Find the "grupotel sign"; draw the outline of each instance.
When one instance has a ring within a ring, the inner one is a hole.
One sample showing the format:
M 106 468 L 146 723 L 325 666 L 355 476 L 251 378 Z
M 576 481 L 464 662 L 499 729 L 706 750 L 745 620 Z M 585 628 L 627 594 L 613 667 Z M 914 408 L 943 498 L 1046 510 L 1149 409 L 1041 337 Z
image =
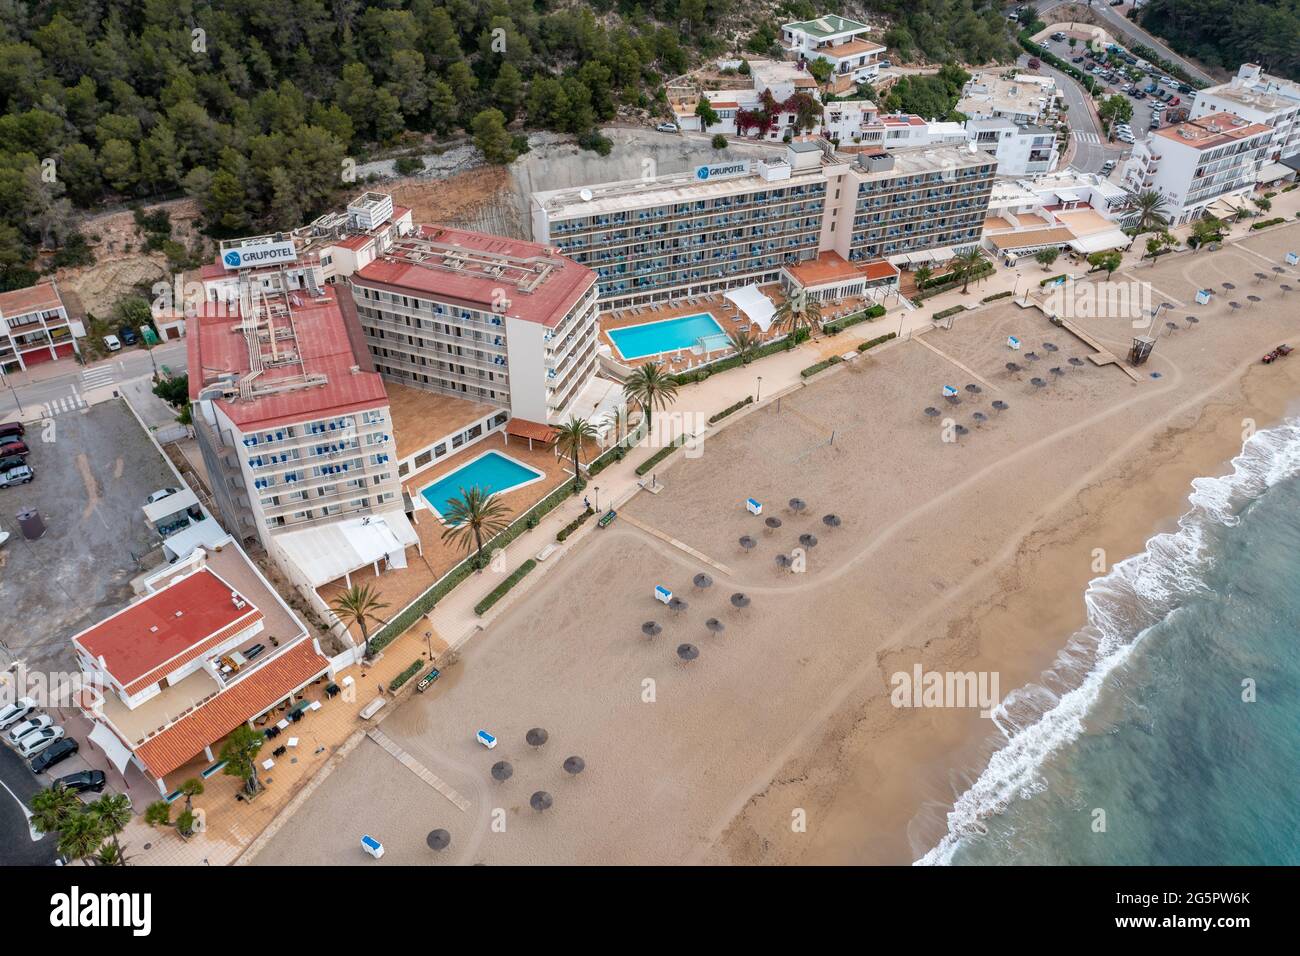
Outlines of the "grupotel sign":
M 701 181 L 734 177 L 748 174 L 750 166 L 748 161 L 705 165 L 697 167 L 695 173 L 696 178 Z
M 227 270 L 243 269 L 296 261 L 297 256 L 294 244 L 290 241 L 281 241 L 241 246 L 227 249 L 222 253 L 222 263 Z

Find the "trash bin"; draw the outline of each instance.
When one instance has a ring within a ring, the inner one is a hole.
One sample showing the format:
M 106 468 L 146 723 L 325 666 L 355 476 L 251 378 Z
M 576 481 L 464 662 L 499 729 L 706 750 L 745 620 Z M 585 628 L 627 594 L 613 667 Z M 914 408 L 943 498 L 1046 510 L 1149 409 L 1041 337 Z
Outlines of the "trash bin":
M 46 530 L 46 526 L 39 512 L 34 509 L 27 509 L 17 513 L 16 518 L 26 540 L 33 541 L 42 537 Z

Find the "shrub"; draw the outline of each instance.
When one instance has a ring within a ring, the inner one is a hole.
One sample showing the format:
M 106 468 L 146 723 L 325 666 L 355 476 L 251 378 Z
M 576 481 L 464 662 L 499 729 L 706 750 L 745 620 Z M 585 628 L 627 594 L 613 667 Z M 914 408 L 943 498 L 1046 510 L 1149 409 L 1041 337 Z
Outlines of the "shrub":
M 742 366 L 742 362 L 739 356 L 731 356 L 697 370 L 682 373 L 672 376 L 673 381 L 679 385 L 689 384 L 705 380 L 711 374 Z M 787 336 L 764 345 L 754 351 L 750 356 L 750 362 L 789 348 L 788 341 L 791 336 Z M 795 337 L 795 344 L 805 341 L 811 333 L 805 328 L 800 328 Z
M 423 659 L 418 659 L 397 675 L 390 681 L 388 687 L 391 692 L 395 692 L 408 681 L 412 677 L 419 672 L 424 665 Z
M 418 156 L 400 156 L 395 163 L 395 169 L 398 174 L 404 176 L 408 176 L 425 171 L 425 166 L 422 158 Z
M 556 535 L 557 542 L 563 542 L 585 522 L 594 512 L 592 508 L 588 507 L 575 519 L 559 531 Z
M 957 305 L 943 310 L 937 313 L 933 316 L 933 320 L 937 321 L 959 313 L 965 311 L 965 307 L 961 305 Z
M 578 137 L 578 144 L 582 149 L 592 151 L 603 157 L 609 155 L 613 147 L 613 141 L 594 129 Z
M 988 303 L 1002 298 L 1009 297 L 1014 293 L 1010 290 L 1007 290 L 984 297 L 981 301 L 983 303 Z
M 1040 287 L 1044 287 L 1062 280 L 1068 279 L 1068 274 L 1058 274 L 1046 278 L 1040 281 Z
M 1285 218 L 1277 217 L 1255 223 L 1250 226 L 1251 230 L 1257 230 L 1269 227 L 1286 221 Z
M 751 395 L 740 401 L 733 404 L 711 416 L 708 420 L 708 424 L 712 425 L 753 402 L 753 396 Z
M 724 134 L 719 133 L 714 135 L 711 140 L 712 149 L 719 150 L 727 148 L 728 144 L 728 140 Z
M 826 323 L 822 326 L 823 332 L 828 335 L 835 335 L 844 329 L 862 322 L 876 319 L 884 315 L 886 311 L 884 305 L 876 304 L 868 308 L 833 321 Z
M 673 443 L 660 449 L 642 464 L 636 468 L 636 475 L 643 476 L 651 471 L 660 462 L 671 454 L 685 442 L 685 436 L 679 436 Z
M 481 616 L 497 602 L 524 577 L 536 567 L 536 560 L 528 559 L 475 606 L 475 613 Z
M 800 375 L 806 379 L 830 367 L 843 361 L 839 355 L 834 355 L 829 358 L 801 370 Z
M 895 338 L 897 334 L 892 332 L 886 334 L 867 341 L 860 344 L 858 347 L 858 352 L 864 352 Z

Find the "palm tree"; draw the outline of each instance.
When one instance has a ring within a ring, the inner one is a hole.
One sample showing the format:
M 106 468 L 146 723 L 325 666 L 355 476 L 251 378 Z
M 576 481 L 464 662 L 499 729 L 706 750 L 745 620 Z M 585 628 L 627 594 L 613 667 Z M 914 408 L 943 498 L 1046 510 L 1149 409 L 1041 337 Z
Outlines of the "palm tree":
M 1135 229 L 1135 236 L 1156 229 L 1163 229 L 1169 225 L 1166 200 L 1157 192 L 1152 189 L 1139 192 L 1129 191 L 1127 197 L 1128 212 L 1125 218 L 1127 223 Z
M 752 361 L 759 346 L 758 340 L 750 331 L 737 329 L 736 331 L 727 334 L 730 345 L 743 365 L 747 365 Z
M 100 848 L 96 855 L 91 858 L 97 866 L 127 866 L 130 859 L 124 853 L 119 846 L 114 843 L 105 843 Z
M 131 806 L 128 796 L 121 794 L 103 796 L 89 805 L 87 812 L 98 820 L 102 835 L 109 838 L 113 852 L 109 857 L 118 860 L 122 866 L 126 863 L 118 837 L 132 819 Z
M 972 247 L 966 251 L 956 254 L 952 261 L 952 269 L 955 277 L 961 278 L 963 282 L 962 293 L 966 293 L 971 279 L 974 275 L 977 269 L 981 267 L 985 260 L 978 247 Z
M 933 271 L 929 266 L 921 265 L 913 272 L 913 276 L 918 292 L 924 289 L 926 284 L 933 277 Z
M 332 609 L 346 627 L 351 627 L 354 623 L 361 631 L 364 647 L 364 657 L 368 659 L 371 655 L 369 631 L 368 625 L 371 620 L 378 620 L 376 613 L 390 606 L 380 601 L 370 585 L 354 585 L 335 598 L 331 605 Z
M 569 421 L 558 428 L 557 444 L 560 451 L 571 456 L 574 474 L 573 491 L 575 495 L 580 491 L 579 455 L 584 443 L 588 441 L 594 441 L 598 436 L 595 428 L 587 420 L 571 417 Z
M 40 833 L 51 833 L 60 831 L 74 814 L 82 811 L 83 805 L 75 793 L 60 784 L 56 784 L 38 793 L 31 800 L 32 824 Z
M 243 780 L 246 793 L 255 794 L 261 787 L 257 772 L 256 757 L 265 742 L 263 734 L 252 729 L 246 724 L 241 724 L 228 735 L 220 750 L 220 760 L 226 762 L 222 774 L 238 777 Z
M 805 289 L 798 289 L 774 311 L 774 324 L 789 331 L 790 348 L 797 344 L 800 330 L 807 328 L 810 332 L 821 324 L 821 307 L 819 301 L 809 298 Z
M 91 813 L 84 811 L 73 813 L 65 822 L 61 829 L 57 847 L 59 853 L 72 859 L 85 861 L 95 856 L 104 844 L 106 835 L 98 817 Z
M 644 415 L 648 433 L 654 409 L 663 409 L 669 406 L 676 397 L 677 389 L 676 383 L 657 363 L 648 362 L 635 369 L 624 382 L 624 394 L 626 398 L 637 403 Z
M 171 822 L 171 806 L 166 800 L 156 800 L 145 809 L 145 822 L 153 826 L 168 826 Z
M 459 546 L 468 551 L 472 546 L 476 553 L 477 571 L 481 572 L 484 565 L 483 556 L 483 541 L 485 535 L 490 538 L 505 530 L 508 525 L 509 509 L 496 496 L 477 487 L 461 490 L 461 498 L 449 501 L 443 516 L 448 525 L 442 532 L 442 540 Z

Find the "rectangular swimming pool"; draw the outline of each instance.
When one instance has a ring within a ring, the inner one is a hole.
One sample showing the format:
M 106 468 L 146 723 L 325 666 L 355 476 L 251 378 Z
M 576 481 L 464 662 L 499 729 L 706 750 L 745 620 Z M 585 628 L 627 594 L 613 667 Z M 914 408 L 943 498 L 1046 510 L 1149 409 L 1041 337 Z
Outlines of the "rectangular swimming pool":
M 725 336 L 725 332 L 711 314 L 703 313 L 608 330 L 608 335 L 624 359 L 630 360 L 689 348 L 702 338 L 721 335 Z
M 462 492 L 477 487 L 488 493 L 502 493 L 539 481 L 545 477 L 544 473 L 526 465 L 494 449 L 479 456 L 420 490 L 420 494 L 440 519 L 445 520 L 444 516 L 450 507 L 450 503 L 463 497 Z

